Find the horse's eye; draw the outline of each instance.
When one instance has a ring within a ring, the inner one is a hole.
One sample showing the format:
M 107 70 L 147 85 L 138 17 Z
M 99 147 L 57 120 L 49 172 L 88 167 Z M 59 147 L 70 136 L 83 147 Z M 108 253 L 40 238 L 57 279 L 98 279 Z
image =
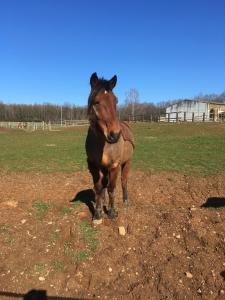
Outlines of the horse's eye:
M 93 104 L 97 106 L 101 103 L 98 101 L 97 101 Z

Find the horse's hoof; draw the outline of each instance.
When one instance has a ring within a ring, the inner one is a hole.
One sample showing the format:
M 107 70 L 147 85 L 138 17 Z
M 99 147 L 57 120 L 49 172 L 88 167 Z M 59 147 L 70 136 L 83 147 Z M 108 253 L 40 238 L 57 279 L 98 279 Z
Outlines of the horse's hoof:
M 93 224 L 97 225 L 102 223 L 102 211 L 100 210 L 95 210 L 93 218 Z
M 128 205 L 129 203 L 128 199 L 124 199 L 123 202 L 125 205 Z
M 102 224 L 102 219 L 93 219 L 93 223 L 94 225 L 98 225 Z
M 117 217 L 118 215 L 118 211 L 117 213 L 114 209 L 110 209 L 108 212 L 108 217 L 109 219 L 113 219 Z

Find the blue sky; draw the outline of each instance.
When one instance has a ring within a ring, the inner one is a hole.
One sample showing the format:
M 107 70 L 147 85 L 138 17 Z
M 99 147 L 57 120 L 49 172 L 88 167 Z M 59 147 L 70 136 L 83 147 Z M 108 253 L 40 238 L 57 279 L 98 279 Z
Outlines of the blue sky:
M 9 103 L 54 103 L 59 104 L 68 103 L 78 105 L 86 104 L 89 91 L 89 78 L 94 71 L 108 79 L 115 74 L 119 77 L 115 92 L 119 98 L 120 103 L 124 102 L 126 92 L 131 88 L 136 88 L 139 92 L 141 101 L 157 102 L 170 99 L 194 97 L 200 93 L 222 93 L 225 89 L 225 0 L 188 0 L 184 1 L 118 0 L 111 1 L 91 0 L 27 0 L 0 0 L 0 100 Z

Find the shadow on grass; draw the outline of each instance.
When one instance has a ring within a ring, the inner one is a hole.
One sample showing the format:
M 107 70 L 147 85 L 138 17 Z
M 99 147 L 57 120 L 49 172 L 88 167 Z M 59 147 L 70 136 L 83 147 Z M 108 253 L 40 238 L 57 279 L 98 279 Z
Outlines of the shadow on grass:
M 95 210 L 94 207 L 93 203 L 95 202 L 95 194 L 93 190 L 91 189 L 85 189 L 87 190 L 83 190 L 77 193 L 73 199 L 72 198 L 71 202 L 75 202 L 78 201 L 83 203 L 87 205 L 92 215 L 94 215 Z
M 201 207 L 206 208 L 220 208 L 225 207 L 225 198 L 221 197 L 210 197 L 210 199 L 209 197 L 205 203 L 201 205 Z
M 48 296 L 46 290 L 32 290 L 25 294 L 23 294 L 10 292 L 6 292 L 0 291 L 0 296 L 9 297 L 11 298 L 9 299 L 15 298 L 19 298 L 25 300 L 89 300 L 86 298 L 72 298 L 68 297 L 52 296 Z M 91 299 L 90 297 L 89 299 Z

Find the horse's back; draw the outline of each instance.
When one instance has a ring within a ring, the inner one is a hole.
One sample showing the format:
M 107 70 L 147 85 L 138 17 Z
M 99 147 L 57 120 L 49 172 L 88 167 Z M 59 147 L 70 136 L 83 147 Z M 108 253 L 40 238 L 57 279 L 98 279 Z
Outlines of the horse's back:
M 124 141 L 127 141 L 131 143 L 134 149 L 134 137 L 130 127 L 128 123 L 129 122 L 124 121 L 120 121 L 120 125 L 122 134 Z

